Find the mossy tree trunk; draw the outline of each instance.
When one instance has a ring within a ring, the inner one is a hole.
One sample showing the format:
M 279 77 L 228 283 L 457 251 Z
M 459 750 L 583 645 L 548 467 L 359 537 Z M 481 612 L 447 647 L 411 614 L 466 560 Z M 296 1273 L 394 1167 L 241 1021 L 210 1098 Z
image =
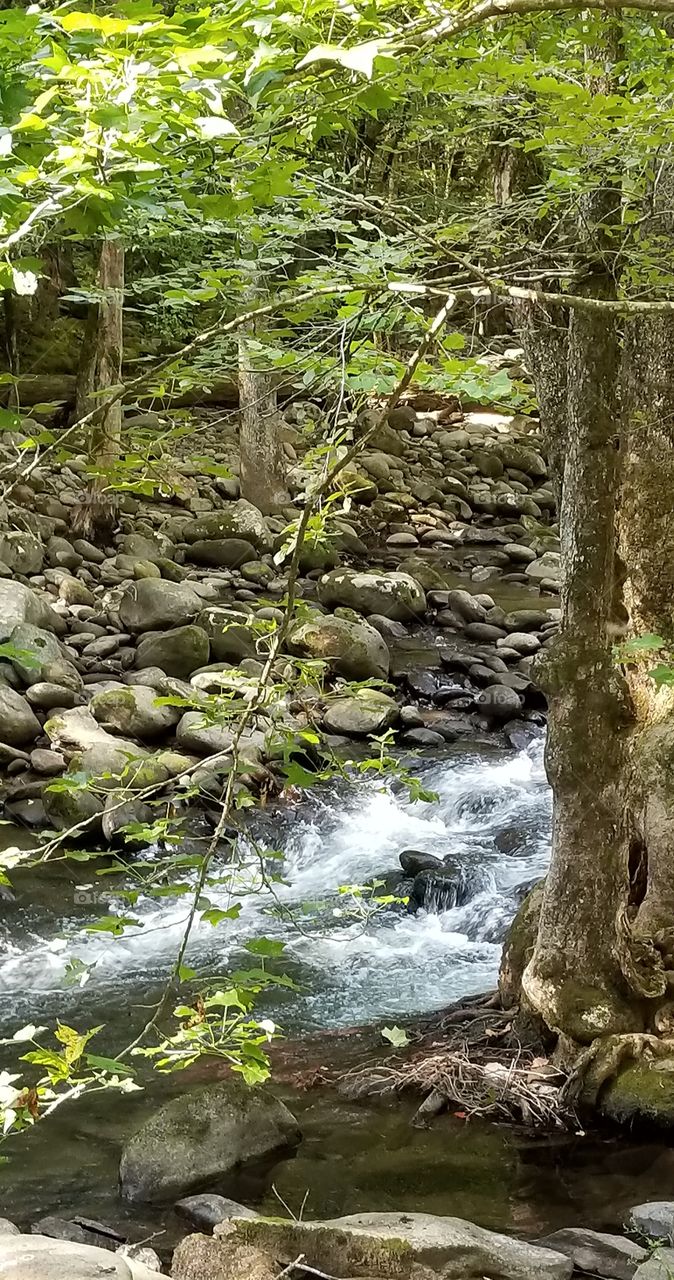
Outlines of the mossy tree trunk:
M 120 453 L 122 425 L 122 399 L 106 403 L 114 389 L 120 386 L 122 373 L 124 276 L 124 248 L 120 239 L 106 238 L 101 246 L 97 280 L 99 299 L 90 310 L 86 331 L 76 393 L 76 422 L 88 418 L 88 453 L 92 479 L 77 520 L 80 532 L 88 537 L 105 538 L 114 523 L 116 504 L 114 492 L 110 487 L 112 473 Z
M 240 437 L 241 495 L 266 514 L 274 513 L 290 501 L 286 485 L 286 464 L 281 435 L 282 420 L 278 410 L 277 399 L 273 374 L 261 367 L 261 353 L 255 344 L 258 333 L 255 322 L 240 331 L 238 373 L 240 420 Z M 265 298 L 265 289 L 261 278 L 256 276 L 245 291 L 245 305 L 252 309 Z

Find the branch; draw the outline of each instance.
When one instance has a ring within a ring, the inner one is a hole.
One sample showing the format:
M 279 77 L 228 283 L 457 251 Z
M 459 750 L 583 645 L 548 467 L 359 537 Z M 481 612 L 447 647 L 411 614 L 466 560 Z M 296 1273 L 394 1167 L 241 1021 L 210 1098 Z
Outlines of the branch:
M 630 9 L 648 13 L 674 13 L 674 0 L 478 0 L 477 4 L 460 14 L 447 13 L 445 17 L 419 32 L 419 36 L 415 39 L 414 23 L 404 36 L 401 31 L 401 49 L 407 44 L 413 49 L 443 38 L 451 38 L 488 21 L 505 19 L 509 17 L 545 13 L 593 10 L 614 13 Z

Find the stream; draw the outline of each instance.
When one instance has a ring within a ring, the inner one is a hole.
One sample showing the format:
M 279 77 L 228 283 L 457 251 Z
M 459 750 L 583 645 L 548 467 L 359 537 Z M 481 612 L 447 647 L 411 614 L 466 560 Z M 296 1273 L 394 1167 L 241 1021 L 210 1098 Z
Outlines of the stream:
M 265 935 L 286 941 L 283 971 L 292 975 L 300 990 L 270 997 L 269 1013 L 293 1036 L 432 1010 L 494 985 L 503 935 L 527 884 L 544 874 L 549 854 L 550 804 L 539 737 L 521 751 L 495 746 L 448 747 L 442 756 L 419 757 L 413 767 L 439 798 L 436 804 L 412 803 L 397 782 L 332 783 L 294 806 L 253 817 L 257 847 L 283 850 L 282 879 L 271 894 L 263 890 L 245 897 L 239 921 L 199 925 L 190 944 L 187 963 L 212 971 L 241 962 L 243 940 Z M 615 1135 L 537 1135 L 446 1114 L 425 1131 L 409 1127 L 413 1103 L 348 1102 L 323 1089 L 302 1094 L 282 1085 L 278 1090 L 298 1116 L 305 1138 L 295 1158 L 277 1165 L 271 1176 L 236 1175 L 222 1191 L 272 1214 L 284 1213 L 282 1202 L 313 1217 L 387 1208 L 451 1214 L 530 1236 L 577 1222 L 603 1229 L 616 1228 L 630 1204 L 660 1196 L 674 1178 L 674 1152 L 662 1142 L 629 1140 Z M 132 910 L 142 923 L 119 938 L 85 932 L 85 926 L 101 914 L 123 910 L 83 863 L 42 870 L 19 882 L 15 902 L 3 902 L 0 926 L 0 1034 L 9 1034 L 28 1020 L 49 1024 L 58 1016 L 82 1026 L 105 1022 L 100 1051 L 131 1036 L 162 985 L 185 925 L 185 899 L 140 900 Z M 125 1207 L 116 1194 L 117 1167 L 123 1139 L 163 1097 L 186 1086 L 180 1077 L 152 1081 L 149 1089 L 123 1101 L 94 1095 L 61 1110 L 30 1134 L 9 1144 L 10 1163 L 0 1168 L 0 1212 L 25 1227 L 44 1213 L 83 1214 L 127 1230 L 136 1239 L 156 1233 L 159 1248 L 170 1247 L 182 1230 L 170 1209 Z M 353 916 L 340 886 L 359 885 L 397 869 L 400 851 L 411 848 L 450 858 L 462 872 L 467 894 L 461 905 L 442 912 L 433 901 L 414 915 L 395 905 L 364 919 Z M 75 957 L 91 968 L 85 987 L 63 985 L 68 961 Z M 209 898 L 226 908 L 232 894 L 225 884 L 209 890 Z

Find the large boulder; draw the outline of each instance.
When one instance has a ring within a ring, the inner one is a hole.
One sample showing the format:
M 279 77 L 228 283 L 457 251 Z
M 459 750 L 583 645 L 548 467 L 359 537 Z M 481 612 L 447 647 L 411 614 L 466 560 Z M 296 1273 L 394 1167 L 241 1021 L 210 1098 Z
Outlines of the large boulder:
M 35 740 L 41 733 L 41 726 L 27 700 L 8 685 L 0 684 L 0 743 L 20 747 Z
M 105 1249 L 41 1235 L 4 1235 L 0 1236 L 0 1277 L 13 1280 L 156 1280 L 157 1273 L 136 1260 Z
M 120 1163 L 120 1182 L 122 1194 L 128 1201 L 165 1202 L 215 1181 L 236 1167 L 296 1147 L 301 1137 L 297 1122 L 287 1107 L 266 1089 L 252 1088 L 234 1078 L 212 1086 L 205 1086 L 174 1098 L 153 1115 L 127 1143 Z
M 404 573 L 388 573 L 362 572 L 346 569 L 337 569 L 322 577 L 319 584 L 318 593 L 321 603 L 329 607 L 346 606 L 365 616 L 376 614 L 402 622 L 414 620 L 426 611 L 426 603 L 424 591 L 415 579 Z
M 542 456 L 534 449 L 516 443 L 497 441 L 493 446 L 494 451 L 501 460 L 505 467 L 523 472 L 535 479 L 544 479 L 548 473 L 547 466 Z
M 99 788 L 107 790 L 115 789 L 121 781 L 126 785 L 139 788 L 154 780 L 154 772 L 151 778 L 143 767 L 149 752 L 132 740 L 111 735 L 100 725 L 88 709 L 74 708 L 57 714 L 46 721 L 44 728 L 52 746 L 70 761 L 69 773 L 85 773 L 95 779 Z
M 209 755 L 230 752 L 235 736 L 235 726 L 229 728 L 221 724 L 209 723 L 209 719 L 202 711 L 185 711 L 176 730 L 176 742 L 181 749 L 199 755 Z M 239 741 L 239 755 L 253 767 L 261 764 L 264 744 L 264 735 L 260 732 L 254 731 L 241 737 Z
M 146 686 L 121 686 L 117 688 L 105 690 L 93 696 L 88 708 L 99 724 L 114 733 L 137 738 L 143 741 L 152 741 L 167 733 L 178 723 L 181 713 L 173 707 L 158 704 L 156 691 Z
M 573 1268 L 571 1261 L 560 1253 L 486 1230 L 461 1219 L 421 1213 L 376 1212 L 356 1214 L 322 1222 L 288 1222 L 268 1219 L 246 1220 L 222 1224 L 215 1229 L 215 1237 L 229 1233 L 236 1239 L 270 1253 L 280 1262 L 289 1264 L 301 1254 L 308 1265 L 333 1276 L 389 1277 L 394 1275 L 402 1280 L 420 1274 L 419 1267 L 440 1273 L 444 1280 L 557 1280 L 570 1280 Z
M 398 706 L 392 698 L 382 692 L 373 689 L 365 688 L 331 701 L 326 709 L 323 719 L 324 728 L 332 733 L 358 737 L 382 733 L 395 723 L 399 714 Z
M 262 513 L 248 501 L 241 499 L 239 501 L 228 503 L 226 507 L 188 522 L 183 527 L 181 533 L 184 541 L 191 544 L 212 540 L 222 540 L 232 538 L 241 539 L 251 544 L 259 551 L 268 551 L 272 548 L 273 536 Z
M 60 635 L 64 634 L 66 629 L 65 621 L 51 608 L 47 600 L 25 585 L 11 580 L 0 580 L 0 641 L 5 641 L 9 639 L 15 627 L 22 623 L 28 623 Z
M 200 667 L 207 665 L 210 654 L 210 644 L 208 634 L 198 625 L 184 625 L 162 634 L 148 635 L 139 642 L 136 655 L 136 668 L 141 669 L 156 667 L 170 676 L 181 678 L 187 678 Z
M 187 583 L 177 583 L 155 578 L 144 578 L 130 584 L 125 591 L 120 602 L 119 613 L 123 626 L 132 633 L 137 633 L 181 626 L 192 621 L 203 607 L 203 600 Z
M 561 577 L 561 558 L 559 552 L 547 551 L 537 559 L 526 565 L 524 572 L 532 581 L 539 582 L 548 579 L 559 581 Z
M 326 616 L 318 614 L 292 631 L 288 647 L 295 654 L 325 661 L 338 673 L 350 679 L 386 678 L 389 673 L 390 657 L 388 647 L 379 632 L 367 622 L 351 620 L 334 615 Z

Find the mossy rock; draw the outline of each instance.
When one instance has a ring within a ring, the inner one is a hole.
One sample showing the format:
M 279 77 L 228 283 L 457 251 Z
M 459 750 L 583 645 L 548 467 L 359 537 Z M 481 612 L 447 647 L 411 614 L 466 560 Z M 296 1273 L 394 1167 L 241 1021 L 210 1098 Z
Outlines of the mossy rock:
M 674 1057 L 654 1061 L 640 1060 L 629 1064 L 605 1089 L 600 1100 L 600 1111 L 606 1116 L 623 1124 L 636 1120 L 651 1123 L 663 1128 L 674 1128 Z

